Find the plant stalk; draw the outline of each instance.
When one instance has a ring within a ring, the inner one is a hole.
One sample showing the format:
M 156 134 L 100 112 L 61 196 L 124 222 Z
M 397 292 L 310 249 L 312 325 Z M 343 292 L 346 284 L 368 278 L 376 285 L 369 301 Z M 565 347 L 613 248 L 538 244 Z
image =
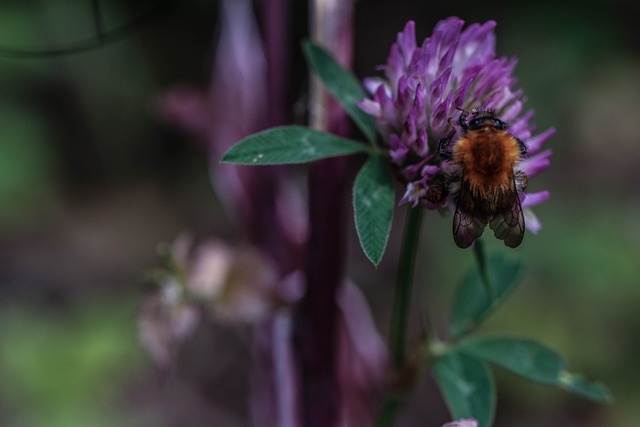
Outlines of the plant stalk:
M 390 344 L 392 359 L 392 365 L 395 370 L 403 368 L 406 360 L 406 339 L 412 290 L 412 284 L 414 276 L 421 222 L 424 208 L 408 208 L 397 274 L 396 287 L 393 305 L 391 321 L 391 331 Z
M 407 391 L 408 385 L 412 383 L 413 378 L 404 378 L 407 374 L 411 377 L 411 369 L 408 365 L 406 339 L 409 320 L 409 313 L 420 232 L 423 212 L 422 208 L 409 208 L 407 214 L 397 274 L 396 286 L 391 318 L 390 347 L 392 360 L 393 378 L 392 384 L 375 424 L 378 427 L 390 427 L 394 425 L 396 416 L 401 406 Z

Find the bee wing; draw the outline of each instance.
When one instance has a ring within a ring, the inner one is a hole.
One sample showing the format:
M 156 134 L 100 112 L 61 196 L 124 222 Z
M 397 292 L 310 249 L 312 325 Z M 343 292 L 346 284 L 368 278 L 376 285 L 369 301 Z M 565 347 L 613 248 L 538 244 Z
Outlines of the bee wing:
M 491 219 L 489 226 L 494 232 L 495 237 L 501 240 L 503 240 L 505 245 L 512 248 L 519 246 L 522 241 L 524 236 L 525 224 L 524 217 L 520 201 L 518 195 L 514 192 L 513 196 L 515 200 L 510 208 L 496 213 Z
M 481 236 L 487 224 L 487 220 L 484 216 L 478 215 L 473 215 L 462 210 L 458 204 L 454 215 L 453 226 L 453 234 L 455 243 L 461 248 L 468 248 L 477 238 Z

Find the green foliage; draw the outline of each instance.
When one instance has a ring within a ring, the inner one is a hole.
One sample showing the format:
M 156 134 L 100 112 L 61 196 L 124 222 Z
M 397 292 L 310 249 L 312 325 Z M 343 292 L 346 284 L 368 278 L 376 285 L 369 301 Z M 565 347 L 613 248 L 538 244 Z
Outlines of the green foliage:
M 496 401 L 496 392 L 492 374 L 484 362 L 489 362 L 532 381 L 565 389 L 597 402 L 608 403 L 614 400 L 607 388 L 600 383 L 589 383 L 580 375 L 571 374 L 565 370 L 565 364 L 556 352 L 532 340 L 504 337 L 486 337 L 469 339 L 451 347 L 438 359 L 434 366 L 434 373 L 442 391 L 453 418 L 471 417 L 477 419 L 480 426 L 490 426 L 493 419 Z
M 0 400 L 14 410 L 5 421 L 10 425 L 19 425 L 57 427 L 72 427 L 81 426 L 112 427 L 124 425 L 126 421 L 110 406 L 118 396 L 130 375 L 139 368 L 142 352 L 137 343 L 135 331 L 131 324 L 134 308 L 129 306 L 124 309 L 121 302 L 115 303 L 102 302 L 98 304 L 92 303 L 71 312 L 29 311 L 5 305 L 0 312 L 0 378 Z
M 377 266 L 383 255 L 388 241 L 395 204 L 394 189 L 392 179 L 383 162 L 378 156 L 371 156 L 358 173 L 353 190 L 353 204 L 356 228 L 360 243 L 367 257 Z
M 324 132 L 301 126 L 284 126 L 269 129 L 252 135 L 239 142 L 228 150 L 220 160 L 224 163 L 231 163 L 253 165 L 270 165 L 304 163 L 326 158 L 357 153 L 367 151 L 367 147 L 361 143 Z
M 582 376 L 569 373 L 562 358 L 554 351 L 532 340 L 508 337 L 477 337 L 460 340 L 475 330 L 513 291 L 518 284 L 522 269 L 521 264 L 498 255 L 486 259 L 480 251 L 477 262 L 463 278 L 456 296 L 450 328 L 452 337 L 455 341 L 437 361 L 434 367 L 435 374 L 454 418 L 471 417 L 478 419 L 480 426 L 489 426 L 494 413 L 487 413 L 487 408 L 493 408 L 496 399 L 492 376 L 483 362 L 492 363 L 526 379 L 546 385 L 562 388 L 597 402 L 612 402 L 612 397 L 606 387 L 599 383 L 588 383 Z M 492 288 L 494 300 L 486 290 L 487 282 Z M 480 398 L 487 400 L 479 403 Z
M 578 374 L 572 374 L 565 371 L 561 375 L 558 382 L 558 386 L 569 391 L 577 394 L 594 401 L 604 403 L 610 403 L 613 401 L 613 397 L 606 386 L 598 382 L 593 383 L 586 381 L 582 375 Z
M 434 373 L 442 391 L 448 407 L 454 419 L 470 417 L 476 419 L 481 427 L 489 427 L 494 419 L 496 400 L 495 384 L 490 371 L 483 361 L 473 356 L 451 350 L 438 359 L 434 367 Z
M 556 385 L 563 371 L 564 365 L 559 355 L 555 352 L 531 340 L 501 337 L 471 339 L 460 344 L 460 349 L 467 353 L 493 363 L 523 377 L 533 381 L 548 385 Z
M 310 41 L 303 42 L 303 50 L 309 66 L 313 69 L 322 81 L 327 89 L 338 101 L 360 129 L 369 141 L 374 141 L 376 132 L 374 122 L 372 117 L 360 109 L 356 103 L 365 99 L 366 95 L 358 79 L 351 73 L 340 65 L 336 61 L 326 50 Z
M 522 377 L 541 384 L 562 388 L 594 401 L 604 403 L 612 402 L 613 398 L 607 388 L 599 383 L 589 383 L 580 375 L 571 374 L 566 370 L 564 361 L 556 352 L 532 340 L 507 337 L 484 337 L 468 339 L 460 343 L 457 349 L 464 353 L 494 364 Z
M 522 271 L 522 267 L 520 261 L 512 261 L 498 255 L 489 258 L 484 268 L 489 282 L 493 291 L 493 299 L 487 294 L 481 269 L 476 265 L 467 273 L 459 286 L 455 300 L 450 328 L 453 339 L 459 338 L 475 329 L 508 297 L 518 284 Z

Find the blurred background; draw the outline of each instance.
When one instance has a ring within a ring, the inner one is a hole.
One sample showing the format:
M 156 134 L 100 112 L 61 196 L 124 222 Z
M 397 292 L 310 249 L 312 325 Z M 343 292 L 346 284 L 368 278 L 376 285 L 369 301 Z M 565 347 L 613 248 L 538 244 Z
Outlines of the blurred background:
M 100 2 L 104 29 L 119 29 L 117 41 L 78 53 L 63 52 L 96 37 L 92 0 L 61 2 L 4 0 L 0 5 L 0 426 L 248 426 L 247 331 L 207 324 L 183 348 L 175 372 L 160 377 L 137 340 L 136 318 L 145 290 L 144 272 L 160 265 L 155 246 L 187 231 L 201 237 L 219 236 L 233 241 L 235 232 L 211 187 L 205 150 L 159 114 L 158 101 L 169 88 L 185 84 L 207 91 L 219 27 L 217 2 L 198 0 L 156 2 L 113 0 Z M 537 236 L 529 235 L 513 255 L 525 261 L 527 270 L 523 284 L 507 304 L 483 327 L 483 331 L 528 336 L 551 346 L 565 356 L 569 369 L 607 383 L 617 400 L 611 407 L 593 404 L 563 392 L 538 386 L 497 370 L 499 396 L 496 426 L 634 426 L 640 418 L 640 314 L 640 223 L 640 149 L 640 54 L 639 3 L 631 1 L 541 2 L 419 2 L 411 0 L 359 0 L 355 7 L 355 73 L 360 77 L 377 75 L 376 66 L 385 62 L 391 44 L 408 19 L 415 20 L 419 41 L 429 34 L 438 20 L 455 14 L 469 22 L 497 20 L 497 54 L 518 57 L 519 86 L 525 90 L 540 130 L 555 126 L 558 134 L 547 144 L 554 152 L 551 168 L 532 182 L 532 190 L 550 189 L 552 199 L 535 209 L 544 227 Z M 453 291 L 465 268 L 474 262 L 472 253 L 456 248 L 450 235 L 450 219 L 426 214 L 415 305 L 428 304 L 438 328 L 445 329 Z M 370 301 L 380 330 L 386 331 L 402 216 L 398 211 L 387 255 L 376 271 L 364 258 L 351 231 L 348 270 Z M 422 426 L 429 417 L 445 422 L 447 415 L 430 380 L 419 383 L 398 425 Z M 307 8 L 295 5 L 293 47 L 306 35 Z M 294 97 L 304 98 L 305 67 L 297 56 Z M 486 239 L 490 251 L 505 251 L 499 243 Z

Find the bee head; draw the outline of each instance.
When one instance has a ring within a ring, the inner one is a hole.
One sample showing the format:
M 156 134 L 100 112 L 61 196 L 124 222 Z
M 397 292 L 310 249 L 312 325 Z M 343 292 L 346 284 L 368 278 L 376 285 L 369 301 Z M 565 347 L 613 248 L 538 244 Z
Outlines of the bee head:
M 505 130 L 508 128 L 508 124 L 496 117 L 493 111 L 475 110 L 471 112 L 475 115 L 468 123 L 469 130 L 476 130 L 486 126 L 490 126 L 495 128 L 499 130 Z

